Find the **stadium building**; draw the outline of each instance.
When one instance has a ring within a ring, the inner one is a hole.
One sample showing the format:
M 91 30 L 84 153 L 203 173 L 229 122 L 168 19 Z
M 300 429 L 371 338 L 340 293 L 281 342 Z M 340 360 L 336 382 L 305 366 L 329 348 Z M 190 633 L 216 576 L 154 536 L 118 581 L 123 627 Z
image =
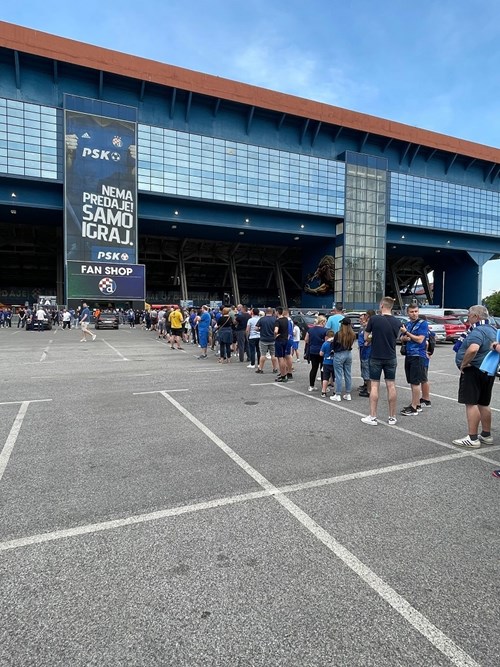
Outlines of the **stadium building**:
M 482 266 L 500 255 L 500 151 L 494 148 L 300 98 L 108 50 L 1 22 L 0 32 L 0 302 L 31 303 L 39 293 L 56 294 L 60 304 L 80 301 L 173 303 L 222 301 L 320 308 L 341 300 L 349 310 L 372 307 L 384 293 L 393 295 L 400 303 L 421 281 L 429 303 L 463 308 L 480 301 Z

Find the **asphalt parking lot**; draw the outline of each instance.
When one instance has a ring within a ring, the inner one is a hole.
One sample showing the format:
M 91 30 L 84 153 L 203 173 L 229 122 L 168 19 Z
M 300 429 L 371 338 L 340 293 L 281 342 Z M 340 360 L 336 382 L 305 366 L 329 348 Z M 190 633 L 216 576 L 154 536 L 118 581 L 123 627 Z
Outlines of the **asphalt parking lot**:
M 0 665 L 64 665 L 281 666 L 497 666 L 500 652 L 500 481 L 490 474 L 500 466 L 500 384 L 496 382 L 492 404 L 495 445 L 464 453 L 450 442 L 466 433 L 464 408 L 456 403 L 458 377 L 450 344 L 437 347 L 430 369 L 432 407 L 416 417 L 400 417 L 397 426 L 387 426 L 387 401 L 381 400 L 378 427 L 361 424 L 369 403 L 354 392 L 352 403 L 333 403 L 307 391 L 309 365 L 296 364 L 293 383 L 276 384 L 267 361 L 264 375 L 257 375 L 243 363 L 218 364 L 214 356 L 199 361 L 195 345 L 172 351 L 152 333 L 123 327 L 118 331 L 99 331 L 96 342 L 81 343 L 77 331 L 30 332 L 0 328 Z M 408 403 L 410 394 L 398 364 L 398 410 Z M 355 386 L 359 385 L 359 365 L 354 361 Z

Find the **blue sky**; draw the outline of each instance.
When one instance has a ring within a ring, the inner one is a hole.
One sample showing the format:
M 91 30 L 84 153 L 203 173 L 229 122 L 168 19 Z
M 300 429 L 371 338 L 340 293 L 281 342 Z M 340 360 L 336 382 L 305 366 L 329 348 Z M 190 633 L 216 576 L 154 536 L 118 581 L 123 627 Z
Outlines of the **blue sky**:
M 447 0 L 412 2 L 405 0 L 228 0 L 202 0 L 88 1 L 76 4 L 57 0 L 22 0 L 2 7 L 1 19 L 54 34 L 215 75 L 297 95 L 496 147 L 500 146 L 500 125 L 498 118 L 500 91 L 500 2 L 496 0 Z M 500 260 L 486 265 L 483 282 L 483 296 L 500 289 Z

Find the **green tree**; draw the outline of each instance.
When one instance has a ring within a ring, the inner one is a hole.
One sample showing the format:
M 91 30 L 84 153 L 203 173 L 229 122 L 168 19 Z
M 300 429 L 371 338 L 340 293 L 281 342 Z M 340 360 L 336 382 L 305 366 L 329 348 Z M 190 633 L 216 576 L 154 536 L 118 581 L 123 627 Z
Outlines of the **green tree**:
M 500 291 L 498 291 L 483 299 L 483 304 L 487 307 L 490 314 L 497 317 L 500 317 Z

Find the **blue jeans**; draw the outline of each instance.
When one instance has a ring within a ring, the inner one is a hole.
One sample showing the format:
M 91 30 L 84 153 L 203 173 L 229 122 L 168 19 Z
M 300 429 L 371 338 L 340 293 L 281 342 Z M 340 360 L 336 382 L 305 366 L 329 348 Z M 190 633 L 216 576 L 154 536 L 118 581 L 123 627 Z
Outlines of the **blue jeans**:
M 345 392 L 350 394 L 352 387 L 352 378 L 351 374 L 352 360 L 352 351 L 345 351 L 335 352 L 334 357 L 335 387 L 336 394 L 341 394 L 343 384 L 345 384 Z
M 220 355 L 221 359 L 231 359 L 232 330 L 232 328 L 224 327 L 218 330 L 218 336 L 220 347 Z
M 260 348 L 259 346 L 260 338 L 250 338 L 248 341 L 249 346 L 250 364 L 254 366 L 256 362 L 259 363 L 260 355 Z

